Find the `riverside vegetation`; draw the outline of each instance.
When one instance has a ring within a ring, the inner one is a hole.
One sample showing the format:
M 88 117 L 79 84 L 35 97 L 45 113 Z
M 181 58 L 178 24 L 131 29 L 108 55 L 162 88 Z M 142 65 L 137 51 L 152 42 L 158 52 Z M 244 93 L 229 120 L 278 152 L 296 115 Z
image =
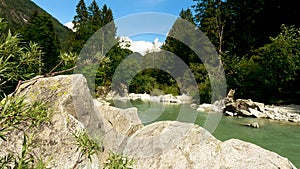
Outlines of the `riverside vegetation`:
M 300 52 L 300 33 L 298 17 L 300 12 L 294 1 L 287 2 L 282 0 L 276 1 L 272 0 L 264 1 L 260 0 L 255 3 L 248 1 L 195 0 L 195 5 L 180 12 L 180 17 L 189 21 L 199 28 L 211 40 L 223 62 L 228 88 L 236 89 L 236 98 L 250 98 L 261 102 L 278 104 L 289 103 L 299 103 L 297 97 L 299 92 L 300 70 L 299 56 Z M 2 140 L 7 140 L 7 135 L 13 129 L 21 132 L 22 148 L 18 154 L 8 154 L 0 159 L 2 166 L 8 165 L 22 168 L 24 165 L 28 168 L 44 168 L 49 160 L 38 157 L 34 155 L 32 147 L 35 135 L 33 131 L 43 126 L 47 126 L 52 115 L 46 103 L 34 102 L 29 103 L 20 96 L 15 97 L 15 89 L 37 75 L 41 77 L 53 76 L 59 74 L 70 74 L 74 68 L 79 53 L 87 39 L 97 30 L 106 24 L 114 21 L 112 10 L 106 4 L 100 9 L 95 0 L 87 7 L 84 0 L 80 0 L 77 6 L 76 15 L 73 22 L 75 26 L 76 32 L 65 31 L 70 33 L 67 44 L 62 36 L 67 37 L 65 33 L 56 34 L 57 26 L 53 26 L 53 20 L 42 12 L 32 10 L 30 16 L 24 19 L 20 16 L 21 20 L 27 20 L 26 24 L 16 27 L 12 24 L 4 21 L 11 21 L 8 15 L 1 14 L 0 27 L 0 91 L 1 107 L 0 136 Z M 162 49 L 170 51 L 180 57 L 190 68 L 195 75 L 202 102 L 210 102 L 211 95 L 209 77 L 203 64 L 189 48 L 175 39 L 168 37 Z M 119 63 L 133 51 L 121 47 L 120 43 L 125 43 L 125 46 L 131 45 L 127 42 L 119 42 L 119 39 L 112 36 L 104 41 L 117 44 L 105 56 L 101 56 L 102 61 L 96 72 L 96 88 L 91 88 L 92 93 L 96 91 L 96 96 L 109 91 L 112 81 L 112 76 Z M 151 93 L 154 89 L 175 95 L 179 94 L 179 87 L 171 76 L 159 70 L 150 69 L 139 73 L 129 85 L 129 91 L 136 93 Z M 101 147 L 88 138 L 75 135 L 78 141 L 78 160 L 73 163 L 75 167 L 82 161 L 81 157 L 89 159 Z M 125 161 L 125 166 L 133 164 L 131 160 L 119 160 L 121 156 L 113 153 L 108 160 L 117 165 L 121 161 Z M 86 76 L 91 73 L 87 59 L 82 66 L 82 73 Z M 3 0 L 0 5 L 1 10 L 6 7 L 10 9 L 12 1 Z M 18 10 L 14 13 L 22 13 L 21 9 L 17 8 L 11 11 Z M 31 4 L 31 0 L 25 0 L 21 3 Z M 111 30 L 116 34 L 116 29 L 113 23 Z M 156 58 L 159 63 L 162 58 Z M 280 13 L 280 17 L 273 17 Z M 41 27 L 40 31 L 33 31 Z M 135 68 L 129 65 L 128 69 Z M 177 30 L 171 29 L 171 33 Z M 132 65 L 136 64 L 133 60 Z

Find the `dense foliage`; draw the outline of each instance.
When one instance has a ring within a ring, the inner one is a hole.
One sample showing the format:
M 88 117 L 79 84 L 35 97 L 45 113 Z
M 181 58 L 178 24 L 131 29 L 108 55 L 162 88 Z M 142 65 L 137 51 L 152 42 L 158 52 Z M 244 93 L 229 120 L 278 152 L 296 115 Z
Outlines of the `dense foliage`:
M 4 31 L 8 23 L 2 21 L 0 18 L 0 99 L 3 98 L 4 94 L 8 94 L 13 91 L 19 80 L 23 80 L 31 78 L 35 75 L 39 73 L 39 68 L 41 65 L 40 58 L 42 54 L 40 48 L 37 44 L 31 43 L 26 47 L 21 47 L 21 43 L 20 39 L 18 35 L 14 35 L 9 31 Z
M 193 12 L 189 9 L 180 11 L 180 17 L 189 21 L 194 24 L 210 39 L 219 55 L 222 59 L 227 81 L 228 89 L 235 89 L 237 98 L 249 98 L 268 103 L 295 103 L 300 101 L 296 99 L 300 89 L 298 84 L 299 80 L 299 39 L 300 35 L 299 26 L 297 15 L 299 16 L 299 9 L 295 7 L 295 2 L 279 0 L 256 1 L 218 0 L 194 0 L 196 4 L 192 6 Z M 162 49 L 164 49 L 174 53 L 189 65 L 194 74 L 199 86 L 201 101 L 210 102 L 210 80 L 201 61 L 197 60 L 192 50 L 181 42 L 168 36 Z M 176 31 L 171 29 L 171 32 Z
M 223 1 L 219 0 L 193 0 L 197 3 L 192 7 L 195 11 L 195 20 L 198 26 L 212 41 L 222 58 L 226 73 L 228 88 L 236 89 L 237 98 L 249 98 L 265 102 L 277 103 L 281 100 L 288 102 L 296 102 L 295 95 L 300 89 L 296 84 L 299 79 L 299 33 L 299 21 L 297 17 L 300 11 L 296 6 L 295 1 L 271 0 L 264 1 L 260 0 L 255 2 L 248 0 L 244 1 L 230 0 Z M 293 99 L 288 93 L 294 93 Z
M 300 29 L 292 26 L 288 27 L 284 25 L 281 28 L 282 30 L 280 34 L 274 38 L 271 38 L 271 42 L 253 51 L 251 56 L 241 58 L 237 60 L 224 60 L 225 64 L 231 66 L 227 68 L 228 72 L 227 76 L 228 84 L 233 88 L 238 89 L 238 96 L 240 97 L 251 98 L 262 101 L 276 102 L 280 100 L 291 102 L 297 98 L 291 98 L 292 96 L 288 93 L 295 93 L 299 91 L 297 83 L 299 80 L 299 73 L 300 39 Z

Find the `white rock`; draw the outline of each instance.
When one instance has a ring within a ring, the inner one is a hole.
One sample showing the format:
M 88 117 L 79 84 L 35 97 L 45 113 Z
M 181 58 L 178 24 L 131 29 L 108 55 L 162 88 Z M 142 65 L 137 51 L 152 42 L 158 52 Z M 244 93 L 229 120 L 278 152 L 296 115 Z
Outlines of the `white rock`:
M 234 139 L 222 142 L 213 137 L 210 133 L 201 127 L 193 124 L 173 121 L 165 121 L 151 124 L 137 131 L 128 141 L 122 153 L 133 156 L 135 160 L 134 168 L 141 169 L 154 169 L 177 168 L 209 168 L 207 169 L 232 168 L 236 169 L 245 168 L 256 168 L 260 169 L 271 168 L 292 168 L 292 164 L 287 159 L 282 157 L 277 154 L 250 143 Z
M 258 118 L 266 118 L 267 116 L 267 115 L 257 110 L 250 108 L 249 107 L 249 112 L 253 115 Z
M 91 134 L 102 134 L 101 129 L 102 123 L 97 117 L 93 107 L 94 107 L 93 100 L 87 85 L 86 79 L 80 74 L 67 76 L 65 75 L 46 78 L 37 78 L 21 85 L 17 92 L 17 96 L 25 95 L 26 101 L 29 102 L 42 101 L 47 102 L 48 107 L 53 110 L 50 124 L 43 124 L 36 130 L 34 140 L 34 152 L 37 157 L 42 158 L 46 161 L 49 160 L 48 165 L 49 168 L 59 169 L 66 168 L 72 168 L 78 159 L 80 152 L 76 151 L 77 147 L 73 133 L 86 129 Z M 23 132 L 16 130 L 14 130 L 9 137 L 8 141 L 4 142 L 0 138 L 0 156 L 1 156 L 9 152 L 20 153 L 22 148 L 23 136 Z M 100 164 L 98 157 L 93 154 L 91 163 L 87 158 L 83 160 L 78 167 L 81 168 L 100 168 L 99 164 Z

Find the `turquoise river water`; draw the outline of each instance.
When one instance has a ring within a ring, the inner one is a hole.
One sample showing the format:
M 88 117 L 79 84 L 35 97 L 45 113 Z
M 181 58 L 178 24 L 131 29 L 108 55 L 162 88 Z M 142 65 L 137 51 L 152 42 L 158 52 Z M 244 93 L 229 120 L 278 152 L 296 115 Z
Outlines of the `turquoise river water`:
M 300 168 L 300 126 L 293 123 L 287 122 L 281 122 L 267 119 L 245 118 L 239 118 L 224 116 L 223 115 L 216 129 L 212 134 L 220 140 L 224 141 L 229 139 L 234 138 L 253 143 L 259 146 L 264 148 L 275 152 L 284 157 L 286 157 L 298 168 Z M 149 102 L 133 101 L 135 102 L 126 102 L 122 101 L 122 102 L 115 103 L 116 107 L 125 108 L 131 107 L 133 106 L 138 108 L 139 117 L 145 125 L 158 121 L 173 120 L 177 119 L 179 113 L 188 116 L 192 114 L 196 117 L 193 123 L 203 126 L 207 118 L 208 114 L 206 113 L 198 112 L 194 110 L 188 105 L 168 105 L 159 103 Z M 252 128 L 241 125 L 254 122 L 258 122 L 261 128 L 258 129 Z

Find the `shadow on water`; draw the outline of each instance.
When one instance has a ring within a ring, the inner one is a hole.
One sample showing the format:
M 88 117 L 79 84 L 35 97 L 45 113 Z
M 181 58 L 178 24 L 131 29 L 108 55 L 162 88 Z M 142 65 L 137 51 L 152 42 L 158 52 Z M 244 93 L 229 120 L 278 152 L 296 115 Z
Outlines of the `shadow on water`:
M 223 141 L 234 138 L 253 143 L 268 150 L 273 151 L 279 154 L 284 157 L 288 158 L 297 168 L 300 168 L 300 125 L 288 122 L 284 122 L 274 121 L 268 119 L 246 118 L 237 118 L 233 117 L 223 116 L 217 128 L 214 132 L 213 135 L 220 140 Z M 137 107 L 139 116 L 144 124 L 147 125 L 157 121 L 176 120 L 179 112 L 180 111 L 180 105 L 166 105 L 167 104 L 148 102 L 137 101 L 131 102 L 127 101 L 127 102 L 122 101 L 122 103 L 117 103 L 119 108 L 128 108 L 133 106 Z M 195 110 L 191 109 L 189 105 L 181 105 L 181 106 L 185 106 L 181 110 L 186 114 L 191 114 L 197 113 L 198 115 L 195 124 L 202 126 L 206 120 L 207 114 L 206 113 L 196 112 Z M 254 123 L 252 122 L 258 122 L 261 128 L 251 128 L 242 125 L 245 124 Z

